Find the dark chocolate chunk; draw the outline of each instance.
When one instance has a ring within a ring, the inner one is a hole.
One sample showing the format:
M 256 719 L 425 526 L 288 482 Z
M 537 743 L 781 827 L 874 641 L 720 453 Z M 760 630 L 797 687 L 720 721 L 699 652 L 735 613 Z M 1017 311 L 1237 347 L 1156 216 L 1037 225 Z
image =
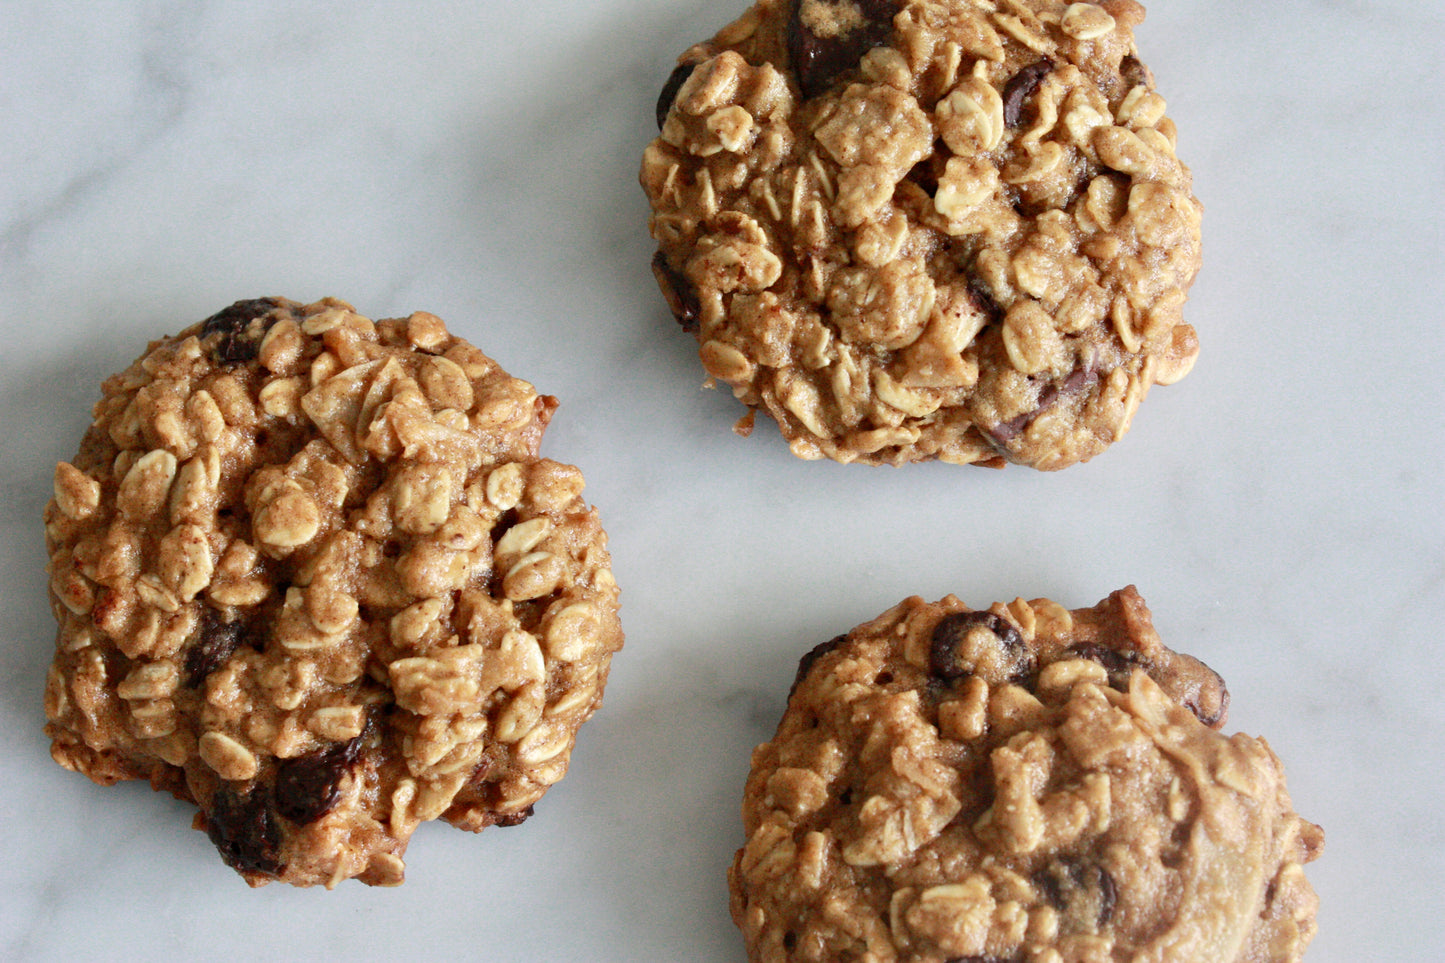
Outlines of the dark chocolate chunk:
M 210 810 L 205 816 L 207 834 L 226 863 L 239 872 L 276 876 L 283 868 L 278 859 L 281 834 L 266 799 L 266 794 L 258 788 L 244 794 L 222 786 L 212 797 Z
M 1066 855 L 1054 861 L 1032 875 L 1032 882 L 1046 901 L 1059 912 L 1081 922 L 1091 916 L 1095 925 L 1102 927 L 1112 918 L 1117 901 L 1116 885 L 1110 874 L 1100 865 Z
M 996 444 L 1006 444 L 1019 434 L 1037 413 L 1031 411 L 999 423 L 985 430 L 989 436 Z
M 224 622 L 217 611 L 208 606 L 203 609 L 202 622 L 198 639 L 187 654 L 184 669 L 184 684 L 190 688 L 197 688 L 204 682 L 206 677 L 228 659 L 243 639 L 244 627 L 240 621 Z
M 340 799 L 340 782 L 347 771 L 356 761 L 360 745 L 360 737 L 278 763 L 274 787 L 275 808 L 278 814 L 298 825 L 306 825 L 320 818 L 332 809 Z
M 1002 321 L 1004 313 L 989 291 L 982 282 L 971 278 L 967 286 L 967 290 L 970 300 L 976 309 L 985 314 L 991 324 L 996 324 Z
M 1203 687 L 1184 701 L 1184 705 L 1198 718 L 1201 723 L 1210 728 L 1218 728 L 1223 722 L 1227 715 L 1230 703 L 1230 694 L 1221 677 L 1215 672 L 1214 677 L 1219 681 L 1217 702 L 1212 705 L 1205 705 L 1201 700 L 1202 695 L 1208 690 Z
M 1108 924 L 1112 918 L 1117 902 L 1117 887 L 1111 875 L 1101 867 L 1096 866 L 1100 891 L 1098 925 L 1102 927 Z
M 1000 661 L 1006 666 L 1005 677 L 1012 682 L 1027 678 L 1031 670 L 1031 661 L 1027 647 L 1017 629 L 1004 618 L 987 611 L 954 613 L 941 619 L 933 630 L 930 651 L 930 671 L 934 676 L 951 681 L 971 674 L 971 667 L 960 660 L 959 649 L 972 629 L 982 627 L 998 639 L 1000 651 Z
M 213 357 L 219 363 L 228 365 L 246 362 L 255 358 L 259 350 L 259 338 L 247 338 L 240 335 L 227 334 L 222 336 L 213 349 Z
M 264 317 L 281 303 L 275 298 L 254 299 L 240 300 L 216 313 L 202 322 L 202 336 L 218 333 L 237 333 L 246 329 L 251 321 Z
M 804 98 L 809 99 L 825 91 L 838 76 L 856 67 L 863 55 L 873 48 L 887 43 L 893 33 L 893 19 L 899 8 L 898 0 L 793 0 L 787 28 L 787 46 L 792 67 Z M 805 22 L 805 7 L 813 15 Z
M 847 636 L 843 634 L 815 646 L 800 659 L 794 681 L 789 691 L 789 698 L 811 670 L 818 659 L 835 649 L 846 640 Z
M 1037 412 L 1048 409 L 1063 398 L 1093 384 L 1099 378 L 1091 363 L 1075 369 L 1062 381 L 1048 386 L 1040 395 Z
M 1229 705 L 1229 693 L 1222 679 L 1205 665 L 1194 660 L 1180 657 L 1210 672 L 1218 683 L 1216 687 L 1204 686 L 1192 687 L 1187 696 L 1170 687 L 1167 678 L 1155 673 L 1156 665 L 1139 653 L 1114 649 L 1102 645 L 1090 643 L 1071 647 L 1067 653 L 1073 657 L 1088 659 L 1102 665 L 1107 672 L 1109 685 L 1119 691 L 1128 691 L 1129 678 L 1135 668 L 1145 671 L 1170 690 L 1174 698 L 1179 699 L 1183 694 L 1182 703 L 1202 724 L 1216 729 L 1226 717 Z M 1217 691 L 1217 698 L 1211 695 Z
M 262 338 L 270 326 L 265 320 L 282 303 L 275 297 L 237 301 L 202 322 L 201 337 L 221 335 L 210 350 L 216 363 L 233 364 L 251 360 L 257 355 Z
M 524 809 L 516 812 L 495 814 L 493 825 L 504 828 L 518 826 L 534 815 L 534 806 L 529 806 Z
M 1052 60 L 1045 58 L 1021 69 L 1005 85 L 1002 97 L 1003 103 L 1003 114 L 1005 125 L 1010 128 L 1017 126 L 1020 120 L 1023 103 L 1034 91 L 1053 66 Z
M 1108 672 L 1110 686 L 1121 691 L 1127 691 L 1129 677 L 1135 667 L 1148 671 L 1152 664 L 1138 653 L 1123 651 L 1096 644 L 1089 643 L 1072 647 L 1068 652 L 1073 657 L 1091 660 L 1101 665 Z
M 1091 361 L 1079 368 L 1075 368 L 1062 382 L 1050 384 L 1041 391 L 1035 408 L 986 429 L 988 435 L 998 444 L 1005 444 L 1020 433 L 1036 417 L 1051 408 L 1063 399 L 1093 385 L 1099 379 Z
M 682 273 L 670 268 L 663 253 L 660 249 L 654 256 L 652 263 L 653 274 L 674 317 L 685 331 L 692 332 L 697 331 L 700 308 L 697 296 L 690 283 Z
M 1033 875 L 1032 882 L 1042 897 L 1049 905 L 1057 910 L 1062 910 L 1065 906 L 1065 893 L 1060 878 L 1060 871 L 1059 864 L 1052 863 Z
M 1122 58 L 1119 69 L 1121 76 L 1130 88 L 1142 84 L 1152 89 L 1156 84 L 1151 70 L 1136 57 L 1132 55 L 1127 55 Z
M 680 89 L 696 68 L 697 63 L 684 63 L 677 66 L 672 72 L 662 88 L 656 106 L 656 121 L 660 131 Z

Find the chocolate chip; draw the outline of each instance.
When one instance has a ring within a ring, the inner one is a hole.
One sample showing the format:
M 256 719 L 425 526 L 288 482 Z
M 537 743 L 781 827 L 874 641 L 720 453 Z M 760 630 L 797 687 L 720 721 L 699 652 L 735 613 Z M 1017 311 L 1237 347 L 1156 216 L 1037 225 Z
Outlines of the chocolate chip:
M 1098 375 L 1092 364 L 1088 363 L 1084 367 L 1076 368 L 1062 381 L 1051 384 L 1041 391 L 1036 409 L 1027 416 L 1032 418 L 1051 408 L 1063 399 L 1093 385 L 1098 379 Z
M 1098 922 L 1099 927 L 1107 925 L 1112 918 L 1117 902 L 1117 890 L 1116 885 L 1111 875 L 1101 867 L 1097 867 L 1099 875 L 1100 899 Z
M 217 611 L 207 606 L 204 610 L 198 639 L 187 654 L 184 669 L 185 674 L 184 683 L 189 688 L 198 688 L 210 673 L 220 667 L 231 655 L 243 639 L 244 627 L 240 621 L 224 622 Z
M 1045 409 L 1053 405 L 1062 398 L 1092 384 L 1097 381 L 1097 373 L 1092 364 L 1088 364 L 1083 367 L 1075 368 L 1063 381 L 1051 385 L 1040 394 L 1039 409 Z
M 834 4 L 809 0 L 793 0 L 787 28 L 787 44 L 790 60 L 804 98 L 812 98 L 825 91 L 838 76 L 856 67 L 863 55 L 873 48 L 887 43 L 893 33 L 893 18 L 899 7 L 898 0 L 847 0 Z M 861 16 L 861 22 L 846 14 L 854 11 Z M 809 8 L 808 24 L 804 22 L 803 10 Z
M 233 364 L 251 360 L 257 355 L 262 337 L 269 326 L 263 320 L 282 303 L 273 297 L 238 301 L 201 322 L 201 338 L 219 334 L 219 338 L 211 348 L 212 357 L 218 364 Z
M 659 287 L 663 294 L 674 317 L 686 332 L 695 332 L 698 328 L 698 321 L 700 306 L 697 296 L 690 283 L 682 273 L 671 268 L 660 249 L 654 256 L 652 263 L 652 269 Z
M 340 783 L 347 770 L 356 762 L 360 746 L 360 737 L 278 763 L 274 787 L 275 808 L 278 814 L 298 825 L 306 825 L 320 818 L 332 809 L 340 799 Z
M 1121 691 L 1127 691 L 1129 677 L 1135 667 L 1148 671 L 1152 664 L 1138 653 L 1123 651 L 1092 643 L 1072 647 L 1068 651 L 1070 656 L 1094 661 L 1103 667 L 1108 674 L 1110 686 Z
M 1206 726 L 1217 729 L 1227 715 L 1230 696 L 1222 678 L 1202 663 L 1185 656 L 1176 657 L 1211 674 L 1216 682 L 1214 686 L 1189 683 L 1193 673 L 1179 671 L 1176 667 L 1166 667 L 1161 673 L 1152 661 L 1137 652 L 1124 651 L 1092 643 L 1072 647 L 1068 651 L 1069 656 L 1091 660 L 1101 665 L 1107 671 L 1109 685 L 1119 691 L 1128 691 L 1131 672 L 1137 668 L 1147 673 Z M 1180 683 L 1184 683 L 1185 691 L 1180 691 Z
M 237 335 L 225 335 L 212 350 L 213 359 L 218 363 L 227 365 L 243 363 L 256 357 L 259 351 L 259 339 L 252 339 Z
M 970 279 L 967 286 L 967 291 L 970 299 L 975 308 L 988 317 L 989 323 L 996 324 L 1002 321 L 1004 313 L 987 288 L 978 279 Z
M 696 68 L 697 63 L 683 63 L 674 68 L 661 90 L 656 106 L 656 116 L 657 126 L 660 131 L 680 89 Z
M 495 814 L 493 825 L 504 828 L 518 826 L 534 815 L 534 806 L 529 806 L 518 812 Z
M 1045 58 L 1019 70 L 1006 84 L 1003 93 L 1003 115 L 1006 127 L 1016 127 L 1020 120 L 1023 103 L 1034 91 L 1053 66 L 1052 60 Z
M 1033 874 L 1031 881 L 1049 905 L 1062 914 L 1081 920 L 1092 914 L 1096 926 L 1105 926 L 1112 917 L 1117 901 L 1116 885 L 1110 874 L 1099 864 L 1064 855 Z
M 1019 434 L 1037 413 L 1032 411 L 1001 422 L 985 430 L 990 437 L 996 444 L 1006 444 Z
M 1017 682 L 1027 678 L 1031 670 L 1031 659 L 1026 645 L 1018 630 L 1004 618 L 987 611 L 953 613 L 941 619 L 932 632 L 930 652 L 930 671 L 933 676 L 952 681 L 975 673 L 974 660 L 966 659 L 960 651 L 965 645 L 972 629 L 982 627 L 998 639 L 997 660 L 1001 667 L 1003 680 Z
M 263 791 L 258 788 L 244 795 L 224 786 L 212 796 L 210 811 L 206 815 L 207 834 L 226 863 L 240 872 L 276 876 L 283 868 L 278 859 L 281 835 Z
M 1092 385 L 1099 379 L 1091 359 L 1084 366 L 1074 369 L 1063 381 L 1050 384 L 1041 391 L 1035 408 L 986 429 L 988 435 L 998 444 L 1005 444 L 1023 431 L 1032 420 L 1051 408 L 1063 399 Z
M 206 319 L 202 324 L 202 337 L 217 333 L 237 333 L 244 330 L 253 320 L 264 317 L 281 303 L 275 298 L 239 300 Z
M 1218 728 L 1227 716 L 1230 700 L 1230 694 L 1221 677 L 1215 672 L 1215 677 L 1218 681 L 1217 698 L 1210 700 L 1213 704 L 1205 704 L 1202 697 L 1209 690 L 1203 687 L 1184 701 L 1184 705 L 1198 718 L 1201 723 L 1210 728 Z
M 1132 55 L 1127 55 L 1122 58 L 1119 69 L 1121 76 L 1130 88 L 1142 84 L 1151 89 L 1156 85 L 1151 70 L 1136 57 Z
M 1185 708 L 1189 709 L 1202 724 L 1213 729 L 1220 728 L 1226 719 L 1230 703 L 1230 695 L 1223 678 L 1207 665 L 1200 661 L 1187 656 L 1177 656 L 1178 660 L 1184 664 L 1185 668 L 1176 670 L 1176 678 L 1185 684 L 1184 690 L 1177 695 Z
M 847 636 L 843 634 L 815 646 L 800 659 L 794 681 L 789 691 L 789 699 L 811 670 L 814 664 L 822 657 L 835 649 L 846 640 Z
M 1062 910 L 1065 905 L 1065 893 L 1058 874 L 1058 864 L 1052 864 L 1033 874 L 1032 883 L 1046 902 L 1056 910 Z

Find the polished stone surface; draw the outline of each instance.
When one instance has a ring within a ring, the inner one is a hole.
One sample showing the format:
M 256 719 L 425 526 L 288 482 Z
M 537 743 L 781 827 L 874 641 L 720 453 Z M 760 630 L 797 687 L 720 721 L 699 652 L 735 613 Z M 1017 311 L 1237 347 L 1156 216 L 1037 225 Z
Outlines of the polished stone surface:
M 1309 871 L 1324 904 L 1312 962 L 1434 959 L 1442 935 L 1445 612 L 1445 325 L 1443 10 L 1437 0 L 1157 0 L 1139 34 L 1206 206 L 1204 268 L 1186 310 L 1204 347 L 1193 375 L 1147 399 L 1128 439 L 1092 462 L 1055 475 L 929 465 L 892 470 L 795 461 L 765 420 L 747 441 L 728 430 L 740 411 L 726 392 L 704 392 L 692 340 L 678 333 L 654 287 L 637 164 L 672 57 L 743 8 L 742 0 L 534 0 L 528 3 L 152 2 L 76 4 L 10 0 L 0 5 L 0 630 L 0 815 L 7 857 L 0 866 L 0 957 L 7 960 L 172 959 L 430 959 L 726 963 L 744 956 L 727 910 L 724 868 L 741 840 L 738 806 L 750 748 L 772 732 L 798 655 L 907 596 L 956 594 L 976 606 L 1022 594 L 1083 606 L 1132 581 L 1150 602 L 1165 640 L 1218 668 L 1234 693 L 1230 728 L 1265 736 L 1284 761 L 1298 811 L 1326 827 L 1326 853 Z M 102 376 L 127 364 L 147 341 L 242 297 L 345 298 L 374 318 L 428 309 L 561 403 L 543 453 L 582 466 L 611 537 L 628 635 L 601 712 L 583 731 L 571 772 L 523 827 L 474 835 L 423 826 L 407 855 L 409 882 L 399 890 L 248 890 L 189 825 L 188 807 L 134 784 L 103 790 L 51 763 L 39 696 L 53 639 L 39 520 L 55 462 L 74 453 Z

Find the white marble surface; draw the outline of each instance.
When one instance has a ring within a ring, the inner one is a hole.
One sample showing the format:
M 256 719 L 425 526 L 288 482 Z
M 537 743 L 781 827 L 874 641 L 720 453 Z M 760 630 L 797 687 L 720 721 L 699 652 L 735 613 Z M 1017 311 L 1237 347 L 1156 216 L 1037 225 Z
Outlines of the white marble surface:
M 1445 15 L 1437 0 L 1156 0 L 1139 42 L 1168 100 L 1206 208 L 1206 262 L 1187 311 L 1204 345 L 1194 374 L 1148 399 L 1127 440 L 1091 463 L 1057 475 L 930 466 L 878 470 L 794 461 L 768 423 L 745 441 L 728 431 L 738 412 L 727 393 L 702 391 L 692 341 L 678 333 L 654 287 L 636 166 L 672 56 L 741 10 L 743 0 L 62 3 L 0 2 L 0 634 L 0 825 L 0 959 L 427 959 L 737 962 L 742 946 L 727 915 L 724 869 L 740 839 L 738 803 L 750 748 L 771 733 L 800 653 L 913 593 L 988 601 L 1042 595 L 1083 606 L 1132 581 L 1150 601 L 1165 640 L 1212 663 L 1231 684 L 1231 728 L 1265 735 L 1285 761 L 1298 810 L 1327 828 L 1327 852 L 1309 873 L 1324 902 L 1312 962 L 1438 959 L 1442 934 L 1445 597 L 1442 206 L 1445 108 L 1439 95 Z M 342 296 L 375 318 L 426 308 L 563 403 L 543 451 L 581 466 L 612 538 L 628 636 L 601 712 L 583 732 L 571 773 L 523 828 L 472 835 L 428 825 L 414 839 L 402 889 L 247 890 L 189 825 L 188 808 L 139 785 L 103 789 L 50 763 L 39 694 L 53 639 L 39 518 L 54 462 L 74 452 L 101 376 L 128 363 L 148 337 L 176 330 L 237 298 Z

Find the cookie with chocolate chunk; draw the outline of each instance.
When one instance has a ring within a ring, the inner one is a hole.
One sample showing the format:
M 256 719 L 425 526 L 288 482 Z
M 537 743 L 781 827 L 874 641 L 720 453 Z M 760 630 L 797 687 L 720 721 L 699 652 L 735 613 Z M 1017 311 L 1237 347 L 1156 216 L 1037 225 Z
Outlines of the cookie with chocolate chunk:
M 951 596 L 931 605 L 916 597 L 804 655 L 777 734 L 754 752 L 743 805 L 746 842 L 729 869 L 733 913 L 753 961 L 811 963 L 869 959 L 917 963 L 1036 960 L 1076 963 L 1100 960 L 1216 961 L 1234 963 L 1298 960 L 1315 931 L 1316 898 L 1301 869 L 1323 846 L 1322 831 L 1294 813 L 1279 760 L 1262 739 L 1220 733 L 1229 700 L 1222 680 L 1202 662 L 1164 647 L 1139 594 L 1129 586 L 1089 609 L 1069 610 L 1042 598 L 973 611 Z
M 424 312 L 374 323 L 335 299 L 307 305 L 268 297 L 240 302 L 150 347 L 132 366 L 107 380 L 77 457 L 58 466 L 45 520 L 57 648 L 44 695 L 56 762 L 103 784 L 140 778 L 199 806 L 196 824 L 249 884 L 401 883 L 405 846 L 419 822 L 440 818 L 467 830 L 520 823 L 567 767 L 578 728 L 599 707 L 612 654 L 622 646 L 617 591 L 598 514 L 583 501 L 579 470 L 537 455 L 555 404 Z
M 759 0 L 740 19 L 682 54 L 656 105 L 660 134 L 645 150 L 639 176 L 651 205 L 655 276 L 677 320 L 697 338 L 702 366 L 750 409 L 738 426 L 746 434 L 758 409 L 773 417 L 797 456 L 882 465 L 929 460 L 1056 469 L 1089 459 L 1123 436 L 1150 386 L 1178 381 L 1193 365 L 1198 343 L 1181 310 L 1200 263 L 1200 209 L 1151 74 L 1138 59 L 1132 32 L 1145 13 L 1134 0 L 1070 3 L 1053 0 Z

